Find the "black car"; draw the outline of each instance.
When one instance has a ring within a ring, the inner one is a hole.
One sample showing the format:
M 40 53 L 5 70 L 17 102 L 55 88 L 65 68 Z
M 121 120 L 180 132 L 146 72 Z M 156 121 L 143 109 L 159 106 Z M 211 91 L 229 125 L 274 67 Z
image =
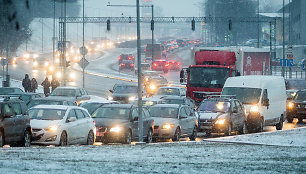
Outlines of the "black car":
M 76 104 L 74 100 L 70 100 L 62 98 L 57 98 L 59 99 L 54 98 L 50 98 L 49 97 L 45 98 L 36 98 L 30 101 L 27 106 L 28 108 L 28 109 L 33 107 L 37 105 L 61 105 L 76 106 Z
M 20 99 L 25 102 L 26 106 L 27 105 L 29 104 L 31 100 L 38 98 L 42 98 L 42 96 L 40 94 L 36 93 L 23 93 L 25 94 L 21 94 L 19 95 L 19 99 Z
M 108 98 L 108 100 L 115 101 L 117 101 L 121 103 L 128 103 L 132 102 L 137 98 L 137 94 L 138 88 L 136 85 L 122 84 L 117 84 L 112 88 L 114 89 L 109 91 L 112 93 Z
M 88 110 L 89 114 L 91 115 L 100 107 L 107 104 L 119 104 L 118 102 L 114 101 L 105 101 L 93 100 L 89 100 L 87 101 L 86 101 L 80 104 L 79 106 L 84 108 Z
M 96 141 L 101 141 L 105 144 L 112 143 L 119 143 L 130 144 L 132 140 L 137 140 L 139 136 L 138 129 L 138 109 L 136 106 L 129 104 L 112 104 L 108 105 L 105 105 L 99 108 L 93 113 L 92 117 L 95 121 L 96 125 Z M 154 126 L 154 122 L 150 115 L 149 111 L 144 107 L 142 112 L 143 118 L 143 136 L 144 140 L 148 143 L 152 142 L 152 138 Z
M 4 95 L 15 94 L 22 94 L 25 92 L 21 89 L 16 87 L 0 87 L 0 95 Z
M 222 98 L 212 98 L 204 99 L 201 103 L 197 109 L 199 130 L 200 131 L 206 132 L 207 135 L 210 135 L 210 133 L 223 133 L 226 135 L 231 135 L 233 131 L 237 131 L 241 134 L 244 134 L 246 131 L 246 120 L 245 111 L 243 106 L 240 101 L 236 99 L 226 98 Z
M 32 131 L 31 133 L 30 118 L 25 110 L 27 110 L 25 105 L 24 102 L 16 98 L 4 97 L 5 98 L 0 98 L 0 106 L 1 112 L 0 117 L 0 148 L 4 145 L 8 144 L 11 146 L 22 146 L 29 147 L 31 143 L 31 137 Z
M 299 122 L 302 122 L 306 117 L 306 90 L 299 90 L 301 91 L 297 91 L 295 95 L 292 100 L 292 101 L 289 102 L 287 108 L 287 121 L 291 124 L 294 118 L 298 118 Z
M 195 109 L 196 105 L 195 107 L 195 103 L 191 98 L 184 96 L 168 96 L 161 99 L 163 100 L 165 104 L 181 104 L 186 105 L 193 109 Z

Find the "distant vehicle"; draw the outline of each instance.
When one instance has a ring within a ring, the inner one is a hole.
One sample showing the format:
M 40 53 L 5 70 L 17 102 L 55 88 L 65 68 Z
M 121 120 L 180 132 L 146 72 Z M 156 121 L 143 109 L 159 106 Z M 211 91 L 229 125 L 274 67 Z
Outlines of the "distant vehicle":
M 146 83 L 149 79 L 150 77 L 155 76 L 159 76 L 159 74 L 155 71 L 143 71 L 142 73 L 143 79 L 143 83 Z
M 228 136 L 232 135 L 232 131 L 237 131 L 241 134 L 246 133 L 246 120 L 245 111 L 243 106 L 240 101 L 236 99 L 224 98 L 221 96 L 217 98 L 212 98 L 204 99 L 199 106 L 197 110 L 199 124 L 199 130 L 206 132 L 206 135 L 210 135 L 212 133 L 223 133 Z
M 108 98 L 108 100 L 113 101 L 117 101 L 123 103 L 129 103 L 134 101 L 137 97 L 138 87 L 136 85 L 122 84 L 116 84 L 110 92 L 112 93 Z
M 162 76 L 153 76 L 149 78 L 145 85 L 145 89 L 148 94 L 151 95 L 155 94 L 156 91 L 161 87 L 167 86 L 168 84 L 168 82 L 166 78 Z
M 133 139 L 137 141 L 139 136 L 138 131 L 138 108 L 130 104 L 113 104 L 109 105 L 105 105 L 99 108 L 94 112 L 92 116 L 96 123 L 97 135 L 96 134 L 97 141 L 101 141 L 105 144 L 112 143 L 117 143 L 130 144 Z M 145 108 L 143 108 L 143 137 L 145 142 L 150 143 L 152 142 L 152 138 L 154 125 L 154 122 L 150 115 L 149 111 Z
M 39 57 L 39 54 L 35 52 L 25 52 L 22 56 L 23 60 L 27 61 L 31 61 Z
M 294 118 L 298 118 L 299 123 L 304 121 L 302 120 L 306 118 L 306 90 L 299 90 L 301 91 L 297 91 L 296 94 L 293 98 L 288 104 L 287 115 L 287 121 L 291 124 Z
M 222 91 L 222 95 L 234 95 L 237 99 L 243 103 L 246 110 L 247 120 L 247 128 L 249 132 L 258 132 L 262 131 L 264 126 L 276 126 L 276 130 L 281 130 L 286 116 L 286 95 L 285 82 L 283 77 L 277 76 L 262 76 L 259 75 L 255 76 L 249 76 L 231 77 L 227 79 L 224 86 Z
M 148 63 L 141 63 L 141 68 L 142 72 L 147 71 L 151 71 L 151 65 Z M 135 73 L 137 76 L 138 70 L 135 66 Z
M 18 62 L 16 57 L 13 57 L 8 59 L 8 64 L 11 65 L 16 65 Z
M 170 68 L 170 66 L 168 62 L 164 59 L 157 59 L 159 60 L 155 59 L 157 60 L 153 60 L 152 64 L 153 64 L 152 70 L 157 71 L 163 71 L 164 73 L 168 73 Z
M 285 81 L 286 85 L 286 89 L 289 90 L 301 90 L 306 89 L 306 81 L 302 79 L 286 79 Z
M 45 98 L 37 98 L 33 99 L 29 102 L 27 106 L 28 108 L 28 109 L 38 105 L 63 105 L 72 106 L 76 106 L 75 100 L 74 99 L 60 98 L 53 98 L 47 97 Z
M 39 58 L 34 59 L 32 63 L 32 68 L 35 69 L 47 69 L 49 66 L 49 60 L 45 58 L 41 57 L 37 57 Z
M 173 96 L 175 95 L 171 96 L 163 97 L 162 99 L 165 104 L 180 104 L 188 106 L 193 110 L 196 108 L 195 102 L 192 99 L 185 96 Z
M 32 144 L 51 145 L 55 145 L 64 146 L 72 144 L 82 144 L 93 145 L 95 141 L 95 125 L 93 120 L 89 114 L 86 109 L 79 107 L 74 106 L 52 105 L 40 105 L 32 108 L 28 111 L 31 119 L 31 124 L 33 132 L 32 139 Z
M 189 139 L 193 141 L 196 138 L 197 134 L 197 118 L 192 110 L 187 106 L 175 104 L 156 104 L 158 105 L 151 106 L 149 109 L 151 115 L 154 119 L 154 130 L 153 139 L 172 139 L 172 141 L 179 141 L 179 138 L 184 137 L 189 137 Z
M 58 87 L 47 97 L 50 98 L 57 98 L 57 99 L 61 98 L 69 100 L 74 100 L 77 105 L 78 105 L 84 101 L 89 100 L 90 98 L 90 97 L 85 89 L 76 87 Z
M 180 61 L 176 59 L 172 59 L 168 61 L 169 65 L 169 70 L 180 71 L 181 69 L 181 61 Z
M 163 52 L 164 50 L 164 46 L 160 44 L 147 44 L 146 46 L 145 57 L 148 58 L 148 57 L 153 58 L 153 62 L 156 59 L 161 59 L 161 58 L 166 56 L 165 52 Z
M 146 97 L 148 98 L 143 98 L 142 101 L 143 106 L 149 106 L 147 107 L 157 104 L 163 104 L 166 102 L 162 99 L 151 97 Z M 139 104 L 138 103 L 138 99 L 137 99 L 132 103 L 135 105 Z
M 135 57 L 131 54 L 121 54 L 118 58 L 118 65 L 120 65 L 121 64 L 123 60 L 131 60 L 134 64 L 135 62 Z
M 4 98 L 0 98 L 0 111 L 1 109 L 0 118 L 0 147 L 2 147 L 7 144 L 11 145 L 12 146 L 20 146 L 29 147 L 31 143 L 31 135 L 32 135 L 29 116 L 26 111 L 26 107 L 23 101 L 20 100 L 15 98 L 5 97 Z
M 0 95 L 4 95 L 17 94 L 24 94 L 24 91 L 22 89 L 15 87 L 0 87 Z
M 126 70 L 134 71 L 135 69 L 134 62 L 131 60 L 124 60 L 120 63 L 122 64 L 119 64 L 119 71 Z
M 186 88 L 178 87 L 160 87 L 156 92 L 153 97 L 158 98 L 162 98 L 170 96 L 186 96 Z
M 80 104 L 79 106 L 84 108 L 88 110 L 89 114 L 91 115 L 100 107 L 107 104 L 119 104 L 119 103 L 115 101 L 103 100 L 90 100 L 86 101 Z

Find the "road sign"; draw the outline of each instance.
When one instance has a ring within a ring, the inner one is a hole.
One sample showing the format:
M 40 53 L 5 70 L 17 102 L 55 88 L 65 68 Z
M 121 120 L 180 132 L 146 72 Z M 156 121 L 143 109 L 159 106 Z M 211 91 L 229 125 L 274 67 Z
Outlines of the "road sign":
M 82 69 L 84 69 L 89 65 L 89 61 L 84 58 L 82 58 L 79 62 L 78 64 L 80 65 Z
M 82 55 L 86 55 L 88 53 L 88 49 L 87 48 L 82 46 L 82 47 L 79 48 L 80 54 Z
M 7 59 L 3 58 L 1 60 L 1 65 L 3 66 L 7 65 L 8 61 Z
M 280 66 L 283 67 L 283 66 L 286 67 L 292 67 L 293 65 L 293 59 L 280 59 Z

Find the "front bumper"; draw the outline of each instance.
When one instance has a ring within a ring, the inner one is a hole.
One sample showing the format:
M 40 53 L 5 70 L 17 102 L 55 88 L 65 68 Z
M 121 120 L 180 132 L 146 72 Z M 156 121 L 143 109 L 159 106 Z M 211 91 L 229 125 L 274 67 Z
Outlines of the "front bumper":
M 59 132 L 61 132 L 60 130 L 55 132 L 49 132 L 43 129 L 38 129 L 32 128 L 32 144 L 45 145 L 59 145 L 60 141 L 60 137 Z
M 205 121 L 200 121 L 198 125 L 199 132 L 200 131 L 204 132 L 217 133 L 222 133 L 226 131 L 227 129 L 226 124 L 227 126 L 226 122 L 223 124 L 216 124 L 212 121 L 207 120 L 209 121 L 203 120 Z
M 176 130 L 176 127 L 168 129 L 162 129 L 162 126 L 155 125 L 154 127 L 153 138 L 158 139 L 166 139 L 173 138 Z
M 104 142 L 106 141 L 112 143 L 119 143 L 123 142 L 125 138 L 125 133 L 127 133 L 123 130 L 119 132 L 109 132 L 109 128 L 103 127 L 97 127 L 96 132 L 96 141 L 99 142 Z

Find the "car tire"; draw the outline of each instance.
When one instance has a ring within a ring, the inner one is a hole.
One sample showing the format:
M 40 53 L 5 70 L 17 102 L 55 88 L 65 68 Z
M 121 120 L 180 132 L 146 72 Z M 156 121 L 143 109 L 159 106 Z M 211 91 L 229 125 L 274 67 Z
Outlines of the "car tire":
M 68 145 L 67 136 L 66 132 L 62 132 L 60 139 L 59 147 L 60 146 L 67 146 Z
M 211 136 L 211 132 L 209 131 L 205 131 L 205 137 L 210 137 Z
M 24 138 L 22 144 L 23 147 L 30 147 L 31 145 L 31 135 L 30 131 L 26 130 L 24 133 Z
M 303 123 L 303 118 L 299 117 L 298 118 L 298 123 Z
M 153 139 L 153 133 L 151 129 L 150 128 L 147 134 L 146 141 L 144 142 L 148 143 L 152 143 Z
M 231 123 L 228 123 L 227 126 L 227 128 L 224 134 L 227 136 L 231 136 L 232 134 L 232 127 Z
M 131 144 L 132 137 L 131 132 L 132 131 L 127 131 L 126 136 L 125 134 L 124 144 Z
M 191 141 L 195 141 L 195 140 L 197 136 L 197 127 L 195 126 L 192 133 L 189 137 L 189 138 Z
M 257 132 L 263 132 L 264 122 L 262 118 L 259 125 L 259 126 L 257 130 Z
M 0 147 L 3 147 L 4 145 L 4 136 L 2 131 L 0 131 Z
M 179 141 L 180 136 L 181 132 L 179 128 L 177 128 L 175 132 L 174 137 L 173 136 L 172 141 Z
M 287 121 L 288 123 L 292 123 L 293 122 L 293 118 L 289 117 L 287 117 Z
M 281 117 L 279 121 L 280 122 L 276 124 L 276 130 L 282 130 L 283 126 L 283 118 Z
M 90 132 L 88 134 L 87 141 L 87 145 L 93 145 L 95 142 L 94 138 L 94 134 L 92 130 L 90 130 Z
M 244 122 L 242 127 L 239 131 L 239 134 L 246 134 L 247 132 L 246 123 Z

